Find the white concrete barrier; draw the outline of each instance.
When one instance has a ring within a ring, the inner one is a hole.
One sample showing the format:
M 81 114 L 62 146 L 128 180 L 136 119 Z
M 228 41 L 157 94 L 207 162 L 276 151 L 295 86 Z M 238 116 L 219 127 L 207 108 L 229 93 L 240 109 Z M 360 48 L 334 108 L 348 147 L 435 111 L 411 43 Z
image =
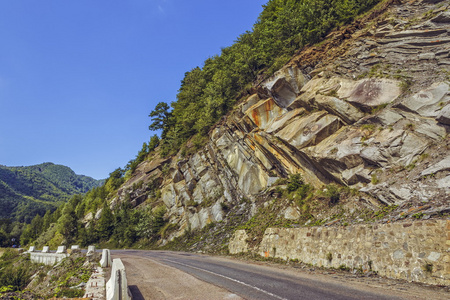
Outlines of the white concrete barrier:
M 29 250 L 27 251 L 30 252 L 35 252 L 36 251 L 36 247 L 34 246 L 30 246 Z
M 56 253 L 58 254 L 62 253 L 66 253 L 66 246 L 60 246 L 57 248 L 57 252 Z
M 106 300 L 131 300 L 132 298 L 128 288 L 126 275 L 125 268 L 120 258 L 118 258 L 113 260 L 111 274 L 110 278 L 106 285 Z
M 100 259 L 100 265 L 102 268 L 111 267 L 112 263 L 110 254 L 110 250 L 108 249 L 103 249 L 101 261 Z
M 49 253 L 49 246 L 44 246 L 42 252 L 40 253 Z
M 87 255 L 89 256 L 94 254 L 96 249 L 95 246 L 91 246 L 93 245 L 89 246 L 88 247 Z
M 65 253 L 50 253 L 34 252 L 30 252 L 30 260 L 37 263 L 42 263 L 48 265 L 53 265 L 59 262 L 65 258 L 69 255 Z

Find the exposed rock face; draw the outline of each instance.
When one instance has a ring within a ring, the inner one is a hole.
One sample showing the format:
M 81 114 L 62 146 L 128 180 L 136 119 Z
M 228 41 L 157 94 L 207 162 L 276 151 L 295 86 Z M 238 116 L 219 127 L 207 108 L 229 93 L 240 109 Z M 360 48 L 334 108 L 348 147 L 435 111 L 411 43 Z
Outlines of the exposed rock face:
M 404 110 L 413 112 L 425 117 L 437 117 L 439 113 L 443 106 L 450 101 L 449 90 L 449 84 L 442 82 L 438 82 L 427 88 L 412 96 L 407 98 L 396 106 Z
M 212 222 L 220 222 L 225 216 L 227 206 L 239 204 L 244 198 L 250 200 L 270 186 L 276 179 L 299 172 L 307 182 L 318 188 L 332 182 L 350 186 L 368 194 L 384 204 L 400 204 L 410 201 L 446 201 L 450 196 L 449 172 L 447 155 L 450 143 L 448 139 L 450 98 L 447 74 L 450 70 L 449 38 L 450 20 L 447 10 L 448 1 L 444 1 L 444 6 L 438 9 L 431 2 L 420 7 L 412 4 L 392 5 L 391 13 L 396 16 L 391 23 L 381 19 L 377 27 L 355 31 L 341 48 L 329 52 L 334 59 L 307 60 L 307 50 L 288 65 L 260 84 L 259 92 L 251 95 L 210 132 L 209 141 L 205 147 L 190 157 L 156 158 L 141 164 L 132 178 L 120 190 L 118 200 L 123 201 L 126 194 L 131 194 L 135 206 L 146 200 L 149 188 L 132 189 L 133 184 L 140 182 L 156 182 L 161 190 L 161 199 L 167 208 L 171 223 L 179 225 L 178 235 L 188 229 L 201 228 Z M 290 219 L 296 219 L 299 213 L 294 210 L 285 210 L 284 217 Z M 407 21 L 400 21 L 400 17 L 414 19 L 418 15 L 419 20 L 411 29 Z M 424 19 L 423 14 L 431 8 L 438 11 L 432 19 Z M 399 176 L 395 172 L 408 169 L 410 173 Z M 336 39 L 342 39 L 342 35 L 336 35 Z
M 347 88 L 350 90 L 348 94 L 343 94 L 343 98 L 349 102 L 355 105 L 360 107 L 369 109 L 381 105 L 388 104 L 394 101 L 401 93 L 398 81 L 391 80 L 387 79 L 364 79 L 357 83 L 351 88 Z

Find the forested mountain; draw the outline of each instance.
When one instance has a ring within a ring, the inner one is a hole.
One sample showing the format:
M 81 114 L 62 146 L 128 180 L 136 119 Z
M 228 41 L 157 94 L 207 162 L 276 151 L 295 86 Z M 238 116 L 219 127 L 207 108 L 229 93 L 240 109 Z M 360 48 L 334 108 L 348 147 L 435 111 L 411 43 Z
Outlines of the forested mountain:
M 68 167 L 51 163 L 44 163 L 38 165 L 23 167 L 14 167 L 0 166 L 0 218 L 10 218 L 22 222 L 29 222 L 35 215 L 40 214 L 42 217 L 48 209 L 54 210 L 60 203 L 65 202 L 73 195 L 78 194 L 85 193 L 92 188 L 101 185 L 102 182 L 86 176 L 78 175 Z

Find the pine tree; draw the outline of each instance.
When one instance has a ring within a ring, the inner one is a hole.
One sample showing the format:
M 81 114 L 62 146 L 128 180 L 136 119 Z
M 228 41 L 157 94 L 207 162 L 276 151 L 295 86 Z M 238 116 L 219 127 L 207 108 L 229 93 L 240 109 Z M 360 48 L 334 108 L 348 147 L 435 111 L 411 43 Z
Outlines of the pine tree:
M 114 216 L 108 204 L 105 202 L 99 219 L 97 223 L 97 230 L 99 238 L 104 240 L 108 240 L 112 234 L 113 233 L 114 225 Z

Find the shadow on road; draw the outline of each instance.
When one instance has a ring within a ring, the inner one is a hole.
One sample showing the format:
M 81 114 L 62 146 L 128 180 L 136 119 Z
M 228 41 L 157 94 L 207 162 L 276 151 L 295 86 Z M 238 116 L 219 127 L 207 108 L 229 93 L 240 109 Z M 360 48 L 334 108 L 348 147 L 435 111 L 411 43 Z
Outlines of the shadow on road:
M 136 285 L 130 285 L 129 288 L 130 292 L 132 295 L 132 299 L 135 300 L 145 300 L 145 299 L 141 293 L 139 289 Z

